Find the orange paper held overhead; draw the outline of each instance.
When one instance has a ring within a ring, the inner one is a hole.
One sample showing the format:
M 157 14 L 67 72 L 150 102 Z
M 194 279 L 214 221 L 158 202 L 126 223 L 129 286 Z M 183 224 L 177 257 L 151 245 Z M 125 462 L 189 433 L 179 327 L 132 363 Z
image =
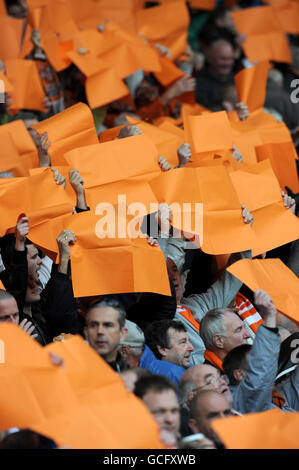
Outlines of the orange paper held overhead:
M 189 115 L 188 118 L 191 137 L 194 149 L 196 153 L 206 152 L 210 151 L 219 150 L 231 149 L 233 145 L 233 141 L 231 128 L 226 111 L 219 111 L 221 112 L 209 113 L 198 116 Z
M 299 234 L 299 219 L 288 210 L 283 203 L 280 186 L 271 166 L 270 162 L 267 160 L 254 165 L 248 166 L 244 169 L 236 171 L 230 173 L 231 180 L 241 203 L 251 212 L 254 217 L 252 229 L 255 233 L 257 238 L 257 243 L 253 250 L 253 256 L 254 256 L 273 249 L 297 239 Z
M 223 419 L 214 420 L 211 425 L 224 444 L 227 449 L 299 449 L 297 435 L 297 431 L 299 423 L 299 413 L 282 412 L 277 409 L 259 413 L 246 414 L 240 417 L 236 416 Z
M 27 176 L 29 175 L 28 171 L 25 167 L 23 162 L 14 143 L 10 134 L 4 126 L 0 126 L 1 153 L 0 164 L 0 172 L 11 171 L 15 177 L 20 176 Z
M 269 60 L 291 63 L 291 59 L 290 48 L 280 24 L 273 8 L 268 6 L 260 6 L 258 7 L 244 9 L 232 12 L 232 16 L 239 34 L 245 34 L 246 38 L 242 46 L 247 57 L 251 62 Z
M 159 435 L 158 427 L 150 413 L 138 398 L 127 392 L 124 384 L 118 374 L 78 336 L 69 339 L 67 343 L 53 343 L 44 349 L 15 324 L 1 324 L 0 329 L 0 337 L 4 344 L 4 356 L 5 360 L 0 369 L 1 382 L 6 385 L 1 390 L 1 410 L 0 425 L 3 430 L 13 427 L 28 428 L 54 440 L 58 447 L 66 445 L 73 449 L 106 448 L 126 448 L 130 449 L 143 448 L 163 448 Z M 64 361 L 65 368 L 51 364 L 50 353 L 59 355 Z M 129 431 L 127 427 L 128 419 L 132 425 Z M 16 341 L 21 348 L 15 348 Z M 118 426 L 114 427 L 117 420 Z
M 247 104 L 250 112 L 252 112 L 263 107 L 265 102 L 266 86 L 269 65 L 268 61 L 264 61 L 253 67 L 247 68 L 244 69 L 235 76 L 235 81 L 238 94 L 239 102 L 243 102 Z
M 18 59 L 21 48 L 21 43 L 23 24 L 23 20 L 19 19 L 11 18 L 7 16 L 0 16 L 0 60 L 13 59 Z
M 0 93 L 5 93 L 9 94 L 13 93 L 13 87 L 11 83 L 3 72 L 0 71 L 0 76 L 1 84 Z
M 295 194 L 299 191 L 299 182 L 295 158 L 296 158 L 294 146 L 292 142 L 283 142 L 285 143 L 266 144 L 255 147 L 256 154 L 258 162 L 267 159 L 269 159 L 276 176 L 282 189 L 285 190 L 287 185 Z
M 160 203 L 174 204 L 173 208 L 173 226 L 181 231 L 198 235 L 201 243 L 201 247 L 204 252 L 211 254 L 224 254 L 251 249 L 256 242 L 254 233 L 248 224 L 243 223 L 241 204 L 231 182 L 227 170 L 222 166 L 178 169 L 163 174 L 150 182 L 153 191 Z
M 79 297 L 117 293 L 134 292 L 153 292 L 165 295 L 170 295 L 170 290 L 164 255 L 160 249 L 149 245 L 145 239 L 139 237 L 139 228 L 144 215 L 142 211 L 126 215 L 129 210 L 126 204 L 119 204 L 118 208 L 107 202 L 95 210 L 53 220 L 48 223 L 41 224 L 31 230 L 31 238 L 36 244 L 53 252 L 58 251 L 56 238 L 63 229 L 73 230 L 77 239 L 75 245 L 71 247 L 71 260 L 73 289 L 75 297 Z
M 89 77 L 87 77 L 85 85 L 86 93 L 88 102 L 91 108 L 94 109 L 105 105 L 113 101 L 117 100 L 126 96 L 129 94 L 129 90 L 121 79 L 113 69 L 105 69 Z
M 249 287 L 253 291 L 261 289 L 266 291 L 272 299 L 276 308 L 292 320 L 299 324 L 299 278 L 279 259 L 265 259 L 245 260 L 245 259 L 237 262 L 226 269 Z
M 37 67 L 34 61 L 28 60 L 6 60 L 5 64 L 7 76 L 13 87 L 13 91 L 11 94 L 12 102 L 11 109 L 24 109 L 41 111 L 45 111 L 43 103 L 45 96 Z
M 49 151 L 52 165 L 67 165 L 64 155 L 67 151 L 84 146 L 98 143 L 98 139 L 91 111 L 88 106 L 82 103 L 78 103 L 62 112 L 43 121 L 33 126 L 39 133 L 41 136 L 44 132 L 48 132 L 48 140 L 51 144 Z
M 3 217 L 1 221 L 1 237 L 5 234 L 8 229 L 12 229 L 16 226 L 17 220 L 20 214 L 25 213 L 30 220 L 30 226 L 34 226 L 56 217 L 63 215 L 72 213 L 72 205 L 69 200 L 62 187 L 55 183 L 52 170 L 48 169 L 42 173 L 34 176 L 21 178 L 16 178 L 0 181 L 0 204 Z
M 154 74 L 157 79 L 162 85 L 166 87 L 185 75 L 185 73 L 176 66 L 171 60 L 166 57 L 160 57 L 160 59 L 161 71 Z
M 38 157 L 37 150 L 33 141 L 25 125 L 23 120 L 17 120 L 1 126 L 1 133 L 7 133 L 10 137 L 21 158 L 22 165 L 27 169 L 33 168 L 38 166 Z

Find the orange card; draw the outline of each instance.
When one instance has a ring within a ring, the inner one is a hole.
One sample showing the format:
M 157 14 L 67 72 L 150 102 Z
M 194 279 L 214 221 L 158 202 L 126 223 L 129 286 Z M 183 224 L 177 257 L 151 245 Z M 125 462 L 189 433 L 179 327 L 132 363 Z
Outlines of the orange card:
M 233 140 L 231 127 L 227 115 L 226 111 L 221 111 L 219 112 L 209 113 L 198 116 L 188 116 L 188 118 L 193 146 L 196 153 L 220 150 L 231 149 L 233 145 Z
M 253 260 L 240 260 L 226 269 L 230 272 L 245 284 L 253 291 L 261 289 L 265 290 L 271 297 L 276 308 L 292 320 L 299 324 L 299 278 L 279 259 L 257 259 Z
M 12 101 L 11 109 L 24 109 L 41 111 L 45 111 L 43 104 L 43 102 L 45 95 L 37 67 L 34 61 L 28 60 L 12 60 L 10 59 L 5 62 L 7 76 L 13 87 L 13 92 L 11 93 Z
M 255 233 L 257 238 L 257 243 L 253 248 L 253 256 L 254 256 L 273 249 L 297 239 L 299 232 L 299 219 L 294 215 L 284 206 L 278 181 L 275 175 L 268 159 L 255 165 L 249 166 L 241 170 L 235 171 L 230 173 L 230 177 L 234 187 L 242 204 L 253 214 L 254 218 L 252 229 Z
M 129 90 L 124 83 L 113 69 L 105 69 L 98 73 L 87 78 L 85 85 L 86 93 L 89 105 L 93 109 L 100 107 L 118 99 L 122 98 L 129 94 Z
M 292 142 L 283 142 L 285 143 L 264 144 L 255 148 L 258 162 L 266 159 L 270 160 L 273 169 L 281 187 L 284 191 L 287 185 L 294 193 L 299 192 L 299 183 L 297 169 L 295 160 L 296 156 Z
M 235 77 L 235 81 L 239 99 L 239 102 L 243 102 L 246 103 L 251 113 L 252 112 L 263 107 L 264 106 L 266 90 L 267 74 L 268 76 L 269 65 L 268 61 L 264 61 L 253 67 L 242 69 Z
M 64 158 L 64 153 L 75 148 L 98 143 L 98 139 L 91 110 L 88 106 L 82 103 L 79 103 L 68 108 L 62 112 L 51 117 L 33 126 L 39 133 L 41 136 L 44 132 L 48 132 L 48 140 L 51 144 L 49 151 L 52 165 L 67 165 L 66 161 Z
M 9 17 L 7 16 L 0 16 L 0 60 L 13 59 L 18 59 L 21 47 L 21 43 L 23 26 L 23 20 Z
M 0 126 L 1 151 L 0 168 L 1 172 L 11 171 L 15 177 L 22 176 L 28 176 L 29 174 L 27 169 L 25 168 L 24 163 L 21 158 L 9 132 L 5 128 L 3 129 L 4 126 Z
M 191 8 L 203 10 L 214 10 L 216 6 L 216 0 L 189 0 L 189 5 L 190 3 Z
M 255 242 L 255 234 L 249 226 L 243 222 L 241 204 L 231 182 L 229 174 L 223 165 L 210 167 L 176 169 L 165 173 L 150 182 L 153 191 L 160 203 L 166 203 L 172 207 L 173 217 L 173 226 L 179 230 L 183 230 L 187 234 L 196 234 L 199 238 L 202 250 L 210 254 L 224 254 L 251 249 Z
M 1 131 L 7 133 L 10 137 L 21 158 L 21 161 L 24 167 L 27 169 L 38 167 L 38 157 L 37 150 L 33 141 L 23 121 L 24 120 L 17 120 L 1 126 Z
M 282 412 L 278 409 L 275 409 L 260 413 L 252 413 L 241 416 L 235 416 L 224 419 L 218 419 L 213 421 L 211 425 L 225 445 L 227 449 L 298 449 L 298 441 L 296 437 L 296 429 L 298 428 L 299 418 L 298 413 Z
M 260 6 L 232 12 L 232 16 L 239 34 L 245 34 L 246 38 L 242 46 L 247 57 L 251 62 L 267 60 L 271 60 L 279 62 L 291 62 L 290 48 L 277 17 L 273 8 L 268 6 Z
M 154 74 L 157 79 L 162 85 L 166 87 L 185 75 L 185 73 L 176 66 L 171 60 L 166 57 L 160 57 L 160 59 L 161 71 Z

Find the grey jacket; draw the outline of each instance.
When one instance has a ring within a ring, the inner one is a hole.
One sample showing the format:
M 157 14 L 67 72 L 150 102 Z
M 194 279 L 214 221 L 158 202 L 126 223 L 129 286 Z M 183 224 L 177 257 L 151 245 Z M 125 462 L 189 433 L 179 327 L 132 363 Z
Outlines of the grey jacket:
M 249 360 L 246 375 L 239 385 L 234 387 L 230 387 L 233 397 L 233 408 L 242 414 L 249 413 L 260 412 L 276 408 L 272 401 L 272 392 L 274 385 L 278 367 L 278 359 L 280 348 L 280 337 L 278 333 L 260 324 L 252 348 L 249 355 Z M 290 403 L 286 403 L 282 410 L 286 411 L 294 411 Z M 281 392 L 286 398 L 285 394 Z

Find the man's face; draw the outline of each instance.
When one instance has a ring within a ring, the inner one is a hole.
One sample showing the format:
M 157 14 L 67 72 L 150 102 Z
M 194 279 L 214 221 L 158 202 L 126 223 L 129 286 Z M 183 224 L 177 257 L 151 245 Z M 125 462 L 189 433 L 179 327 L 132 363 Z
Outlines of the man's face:
M 210 425 L 213 420 L 218 419 L 224 418 L 228 417 L 232 415 L 232 411 L 230 406 L 224 396 L 217 393 L 211 392 L 211 394 L 205 394 L 202 396 L 199 395 L 197 401 L 197 412 L 194 418 L 190 419 L 189 424 L 194 433 L 202 432 L 206 437 L 208 437 L 213 440 L 219 441 Z
M 176 294 L 176 298 L 177 304 L 179 304 L 183 295 L 182 287 L 182 283 L 180 274 L 176 265 L 170 258 L 167 258 L 167 268 L 169 276 L 171 279 L 174 285 Z
M 168 361 L 187 369 L 190 367 L 190 358 L 191 354 L 194 349 L 189 340 L 187 333 L 184 331 L 178 331 L 170 327 L 167 332 L 170 348 L 164 348 L 160 351 L 163 357 L 163 360 Z
M 238 315 L 231 312 L 227 312 L 223 318 L 223 323 L 226 329 L 226 335 L 222 336 L 223 346 L 224 351 L 227 353 L 236 347 L 242 344 L 248 344 L 248 340 L 250 337 L 250 335 L 245 328 L 243 322 Z
M 235 60 L 233 47 L 227 42 L 222 40 L 220 40 L 212 44 L 208 52 L 208 58 L 210 66 L 215 75 L 221 78 L 226 78 L 232 72 Z
M 232 405 L 232 396 L 229 387 L 226 382 L 225 376 L 221 375 L 219 371 L 214 367 L 207 364 L 199 364 L 201 365 L 194 366 L 190 372 L 193 374 L 193 381 L 195 385 L 192 391 L 190 398 L 192 398 L 196 392 L 205 390 L 209 390 L 217 392 L 221 395 L 223 395 L 229 404 Z
M 7 322 L 17 324 L 19 324 L 19 313 L 17 304 L 16 300 L 12 297 L 12 298 L 0 301 L 0 322 Z
M 96 307 L 88 313 L 87 325 L 85 329 L 85 335 L 91 347 L 108 362 L 116 361 L 119 343 L 124 340 L 128 330 L 125 328 L 120 329 L 118 318 L 118 311 L 111 307 Z
M 36 247 L 32 244 L 28 245 L 27 246 L 27 252 L 28 272 L 29 276 L 31 276 L 33 280 L 37 281 L 38 279 L 38 272 L 40 268 L 42 261 L 38 254 L 38 251 Z
M 165 430 L 170 432 L 176 435 L 178 433 L 180 424 L 180 418 L 179 407 L 176 394 L 173 390 L 169 389 L 169 390 L 160 391 L 150 390 L 144 395 L 142 399 L 145 404 L 151 412 L 155 419 L 161 430 Z

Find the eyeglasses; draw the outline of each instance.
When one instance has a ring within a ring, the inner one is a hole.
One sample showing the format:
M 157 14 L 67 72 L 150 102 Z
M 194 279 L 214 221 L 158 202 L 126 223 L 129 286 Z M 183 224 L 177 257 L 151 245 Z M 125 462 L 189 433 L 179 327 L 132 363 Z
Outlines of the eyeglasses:
M 225 374 L 221 375 L 220 374 L 216 376 L 210 376 L 203 385 L 192 390 L 192 392 L 197 392 L 208 386 L 212 385 L 214 386 L 219 385 L 222 381 L 226 383 L 227 385 L 229 384 L 229 380 L 228 376 L 224 375 Z

